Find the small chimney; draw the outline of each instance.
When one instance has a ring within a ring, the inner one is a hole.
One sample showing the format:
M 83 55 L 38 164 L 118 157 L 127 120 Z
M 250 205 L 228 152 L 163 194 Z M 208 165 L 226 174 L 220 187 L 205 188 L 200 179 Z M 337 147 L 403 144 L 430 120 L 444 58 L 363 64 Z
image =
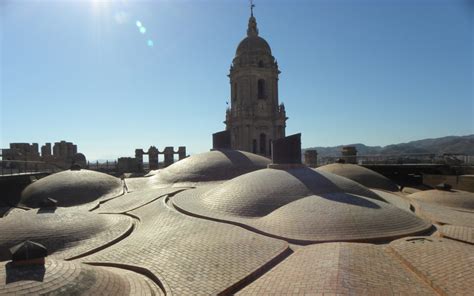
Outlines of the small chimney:
M 44 260 L 48 253 L 46 247 L 38 243 L 27 240 L 21 243 L 10 248 L 11 257 L 13 265 L 36 265 L 40 264 L 40 265 L 44 264 Z
M 305 164 L 310 167 L 316 167 L 317 165 L 317 157 L 318 155 L 317 150 L 313 149 L 307 149 L 304 154 Z
M 301 132 L 290 136 L 272 141 L 272 164 L 267 165 L 269 168 L 280 169 L 288 169 L 292 168 L 303 167 L 301 159 Z
M 355 146 L 343 146 L 342 149 L 341 153 L 342 155 L 342 159 L 344 159 L 346 163 L 353 164 L 357 164 L 357 150 Z

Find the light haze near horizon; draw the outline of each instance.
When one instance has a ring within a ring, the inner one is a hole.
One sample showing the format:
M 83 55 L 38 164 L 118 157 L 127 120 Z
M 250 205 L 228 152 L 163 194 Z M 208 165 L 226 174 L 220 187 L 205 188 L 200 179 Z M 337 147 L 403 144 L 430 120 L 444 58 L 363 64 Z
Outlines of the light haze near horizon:
M 46 142 L 73 141 L 89 160 L 134 156 L 135 148 L 186 146 L 189 154 L 211 149 L 213 133 L 224 129 L 225 111 L 230 94 L 228 72 L 238 44 L 246 35 L 250 7 L 246 0 L 172 1 L 7 1 L 0 2 L 1 108 L 1 148 L 7 148 L 10 142 L 36 142 L 41 146 Z M 288 111 L 287 135 L 302 132 L 302 147 L 327 146 L 356 143 L 384 145 L 421 139 L 474 133 L 473 62 L 473 1 L 408 1 L 375 0 L 369 1 L 262 1 L 256 1 L 255 14 L 261 36 L 267 40 L 280 67 L 279 96 Z

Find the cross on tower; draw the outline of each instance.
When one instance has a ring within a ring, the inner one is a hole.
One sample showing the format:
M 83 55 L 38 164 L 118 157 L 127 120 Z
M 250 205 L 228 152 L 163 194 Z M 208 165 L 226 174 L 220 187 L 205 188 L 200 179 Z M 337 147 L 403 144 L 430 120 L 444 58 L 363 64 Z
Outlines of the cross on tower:
M 250 2 L 251 14 L 252 17 L 253 15 L 253 8 L 256 6 L 253 4 L 253 0 L 248 1 Z

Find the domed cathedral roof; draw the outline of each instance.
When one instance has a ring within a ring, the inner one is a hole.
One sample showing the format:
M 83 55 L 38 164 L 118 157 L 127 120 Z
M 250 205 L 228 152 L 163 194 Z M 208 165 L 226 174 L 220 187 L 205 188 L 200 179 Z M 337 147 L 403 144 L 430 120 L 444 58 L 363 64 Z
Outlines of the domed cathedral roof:
M 251 15 L 249 19 L 247 33 L 247 37 L 242 40 L 239 44 L 237 48 L 236 53 L 234 60 L 234 65 L 252 63 L 260 63 L 262 62 L 268 65 L 268 61 L 274 62 L 274 58 L 272 55 L 271 49 L 269 45 L 265 39 L 259 36 L 259 32 L 257 27 L 257 23 L 252 11 Z
M 254 53 L 259 54 L 266 54 L 271 55 L 271 49 L 269 45 L 266 40 L 258 36 L 258 31 L 256 19 L 252 14 L 249 19 L 248 27 L 247 32 L 247 37 L 242 40 L 238 45 L 236 53 L 236 57 L 240 56 L 244 54 Z
M 239 44 L 237 48 L 236 55 L 236 57 L 240 56 L 244 54 L 254 53 L 259 54 L 266 54 L 271 55 L 271 49 L 269 45 L 266 40 L 258 36 L 251 36 L 244 38 Z

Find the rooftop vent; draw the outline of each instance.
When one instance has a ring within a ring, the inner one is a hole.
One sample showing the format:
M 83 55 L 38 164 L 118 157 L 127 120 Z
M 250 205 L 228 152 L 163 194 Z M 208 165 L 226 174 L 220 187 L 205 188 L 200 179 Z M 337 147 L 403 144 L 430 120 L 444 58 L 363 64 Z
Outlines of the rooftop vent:
M 78 171 L 82 169 L 81 165 L 80 165 L 76 163 L 75 163 L 71 165 L 70 170 L 73 171 Z
M 448 191 L 450 191 L 452 188 L 453 187 L 449 184 L 445 183 L 441 183 L 437 185 L 436 184 L 435 189 L 439 190 Z
M 59 202 L 55 199 L 51 198 L 46 198 L 39 202 L 39 207 L 42 208 L 56 208 L 58 203 Z
M 10 248 L 11 257 L 13 263 L 18 264 L 44 264 L 44 259 L 48 254 L 46 247 L 38 243 L 27 240 L 21 243 Z

